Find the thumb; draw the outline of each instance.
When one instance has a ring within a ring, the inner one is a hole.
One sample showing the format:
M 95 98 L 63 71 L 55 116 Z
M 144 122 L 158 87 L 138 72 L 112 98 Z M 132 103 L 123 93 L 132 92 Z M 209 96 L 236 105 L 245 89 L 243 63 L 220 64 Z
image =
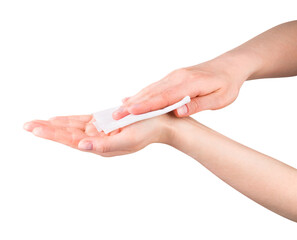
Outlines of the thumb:
M 185 117 L 204 110 L 212 110 L 221 108 L 225 105 L 221 104 L 222 103 L 221 98 L 221 94 L 217 93 L 213 93 L 208 95 L 191 99 L 191 102 L 180 107 L 174 111 L 175 115 L 178 117 Z
M 116 151 L 120 151 L 126 147 L 127 143 L 127 141 L 121 141 L 119 134 L 115 134 L 117 135 L 107 136 L 87 137 L 81 140 L 78 145 L 78 149 L 85 151 L 89 151 L 100 155 L 104 155 L 107 153 L 115 152 Z

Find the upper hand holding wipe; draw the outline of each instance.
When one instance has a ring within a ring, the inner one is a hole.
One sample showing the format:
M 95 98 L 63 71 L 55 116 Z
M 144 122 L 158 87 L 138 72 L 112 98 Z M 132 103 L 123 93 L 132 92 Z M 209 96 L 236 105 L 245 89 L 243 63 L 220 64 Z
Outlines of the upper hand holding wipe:
M 184 96 L 190 96 L 192 101 L 185 106 L 178 109 L 174 112 L 177 117 L 184 117 L 205 110 L 213 110 L 222 108 L 230 104 L 235 100 L 244 81 L 248 79 L 252 79 L 293 76 L 297 75 L 297 70 L 296 66 L 297 62 L 296 54 L 297 48 L 297 21 L 293 21 L 276 26 L 268 30 L 252 39 L 237 47 L 209 61 L 193 66 L 176 70 L 169 74 L 163 79 L 148 86 L 132 97 L 123 99 L 123 106 L 113 113 L 113 118 L 117 120 L 122 118 L 130 113 L 135 114 L 140 114 L 163 108 L 177 102 Z
M 228 67 L 228 62 L 226 61 L 214 59 L 214 60 L 200 64 L 196 66 L 181 69 L 174 71 L 161 80 L 152 84 L 145 88 L 135 95 L 131 97 L 123 99 L 123 105 L 116 111 L 112 115 L 115 120 L 119 120 L 129 114 L 141 114 L 163 108 L 175 103 L 185 96 L 190 96 L 191 100 L 192 101 L 174 111 L 174 112 L 177 117 L 185 117 L 200 111 L 206 110 L 223 108 L 233 102 L 237 96 L 242 83 L 246 80 L 245 76 L 239 76 L 233 72 L 229 71 L 233 68 Z

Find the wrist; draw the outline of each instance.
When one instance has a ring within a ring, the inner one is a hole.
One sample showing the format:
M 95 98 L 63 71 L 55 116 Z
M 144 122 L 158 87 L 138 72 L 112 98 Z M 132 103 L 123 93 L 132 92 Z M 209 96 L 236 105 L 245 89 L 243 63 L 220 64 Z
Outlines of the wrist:
M 175 122 L 175 118 L 177 118 L 171 113 L 167 113 L 156 118 L 157 122 L 157 126 L 155 128 L 155 133 L 154 133 L 156 137 L 154 142 L 157 143 L 161 143 L 169 145 L 171 145 L 172 137 L 174 133 Z
M 177 118 L 174 116 L 169 119 L 169 120 L 166 127 L 167 136 L 165 144 L 169 145 L 189 155 L 191 155 L 191 153 L 194 149 L 198 147 L 200 135 L 203 134 L 203 129 L 206 130 L 206 127 L 199 123 L 197 121 L 190 117 L 181 118 Z M 192 146 L 194 142 L 195 146 Z
M 156 141 L 155 142 L 169 145 L 173 147 L 176 147 L 178 142 L 179 143 L 182 136 L 182 131 L 185 119 L 188 119 L 186 118 L 178 118 L 171 112 L 158 117 L 158 127 L 155 128 Z
M 260 57 L 251 49 L 249 49 L 238 47 L 219 56 L 209 61 L 211 65 L 218 66 L 226 74 L 227 74 L 231 80 L 236 82 L 240 88 L 244 81 L 254 79 L 260 69 L 262 65 L 262 61 Z

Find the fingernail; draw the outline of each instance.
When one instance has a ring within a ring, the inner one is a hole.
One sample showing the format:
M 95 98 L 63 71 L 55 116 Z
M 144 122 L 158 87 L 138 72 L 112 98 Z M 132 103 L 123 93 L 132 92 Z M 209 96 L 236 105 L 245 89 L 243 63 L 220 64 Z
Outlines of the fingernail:
M 177 109 L 178 115 L 181 116 L 187 115 L 188 111 L 188 109 L 186 105 L 183 105 L 183 106 Z
M 120 113 L 124 111 L 124 107 L 122 106 L 118 108 L 115 112 L 116 113 Z
M 78 149 L 85 150 L 92 150 L 93 149 L 93 145 L 92 142 L 80 142 L 78 147 L 80 148 Z
M 35 127 L 32 132 L 33 132 L 34 135 L 41 137 L 43 133 L 42 127 Z
M 24 124 L 23 128 L 28 131 L 32 131 L 33 127 L 32 129 L 32 124 L 31 124 L 28 122 Z
M 124 109 L 122 106 L 116 110 L 112 113 L 112 115 L 115 120 L 118 120 L 121 115 L 121 114 L 124 110 Z

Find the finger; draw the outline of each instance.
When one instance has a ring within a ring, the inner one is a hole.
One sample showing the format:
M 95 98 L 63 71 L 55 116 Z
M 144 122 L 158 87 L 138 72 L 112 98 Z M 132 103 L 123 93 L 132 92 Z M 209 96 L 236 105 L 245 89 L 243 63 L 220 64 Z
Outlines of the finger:
M 129 146 L 129 141 L 125 141 L 124 142 L 120 135 L 121 134 L 117 134 L 112 136 L 94 137 L 87 137 L 81 140 L 78 144 L 78 148 L 81 150 L 86 151 L 90 151 L 97 154 L 101 154 L 100 155 L 109 153 L 113 152 L 126 151 Z
M 49 126 L 39 126 L 34 128 L 32 132 L 34 135 L 39 137 L 57 142 L 73 147 L 77 148 L 78 144 L 79 141 L 86 136 L 82 131 L 71 129 L 73 131 L 67 131 L 61 128 L 59 128 L 48 125 Z
M 122 128 L 118 129 L 117 129 L 107 134 L 108 136 L 112 136 L 117 134 L 121 132 Z
M 186 96 L 190 96 L 192 98 L 197 97 L 195 96 L 200 95 L 200 91 L 197 88 L 197 86 L 194 86 L 192 82 L 188 85 L 190 86 L 185 86 L 182 84 L 178 84 L 170 88 L 166 89 L 166 88 L 159 93 L 157 94 L 154 93 L 151 97 L 147 97 L 144 99 L 139 99 L 138 102 L 136 101 L 133 103 L 129 103 L 130 101 L 126 103 L 125 104 L 125 108 L 126 107 L 129 113 L 136 114 L 140 114 L 164 108 L 175 103 L 179 101 Z M 168 87 L 168 84 L 165 85 Z M 162 87 L 159 88 L 162 89 Z
M 32 132 L 32 130 L 36 127 L 42 126 L 44 125 L 48 125 L 48 121 L 38 120 L 32 120 L 34 121 L 26 122 L 23 126 L 23 128 L 28 131 L 31 132 Z
M 78 120 L 73 119 L 68 117 L 53 117 L 55 118 L 51 118 L 49 121 L 50 124 L 57 127 L 70 128 L 76 128 L 81 130 L 84 131 L 86 127 L 86 122 L 85 122 Z
M 70 128 L 77 129 L 84 131 L 85 129 L 86 123 L 77 120 L 73 120 L 65 117 L 54 117 L 56 118 L 51 118 L 49 121 L 45 120 L 34 120 L 30 122 L 25 123 L 24 126 L 25 130 L 30 131 L 31 131 L 36 127 L 41 125 L 42 126 L 48 126 L 50 125 L 56 127 L 67 129 L 72 129 Z
M 31 125 L 31 128 L 39 127 L 41 126 L 54 128 L 61 129 L 65 131 L 72 132 L 85 132 L 83 131 L 85 130 L 74 127 L 72 127 L 70 123 L 68 126 L 59 124 L 52 124 L 51 119 L 50 121 L 44 120 L 34 120 L 28 123 L 29 124 Z M 87 123 L 88 124 L 83 124 L 85 125 L 89 124 Z
M 136 94 L 133 96 L 129 97 L 124 103 L 124 107 L 128 108 L 129 107 L 138 103 L 146 101 L 160 95 L 161 94 L 165 92 L 168 92 L 169 86 L 169 85 L 167 82 L 167 77 L 166 77 L 161 80 L 153 83 L 144 88 Z M 175 85 L 171 85 L 171 89 L 173 89 Z
M 127 102 L 130 98 L 131 97 L 126 97 L 122 99 L 122 103 L 123 103 Z
M 177 102 L 181 100 L 185 95 L 176 94 L 172 94 L 169 92 L 165 92 L 149 99 L 135 104 L 127 107 L 128 112 L 137 115 L 137 114 L 141 114 L 152 111 L 164 108 Z
M 76 120 L 84 122 L 88 122 L 91 121 L 91 120 L 93 116 L 91 115 L 71 115 L 69 116 L 58 116 L 51 118 L 50 119 L 50 120 L 55 119 L 61 118 L 62 119 Z
M 94 125 L 93 123 L 88 123 L 87 125 L 86 123 L 85 132 L 87 136 L 98 136 L 102 135 L 103 132 L 102 131 L 98 132 L 98 131 Z
M 175 110 L 174 111 L 175 115 L 178 117 L 185 117 L 204 110 L 213 110 L 218 109 L 223 107 L 224 105 L 221 100 L 222 97 L 220 92 L 216 92 L 205 96 L 193 98 L 190 102 Z
M 131 97 L 126 101 L 123 104 L 124 108 L 125 106 L 126 108 L 141 102 L 143 102 L 160 95 L 163 91 L 164 93 L 166 89 L 162 89 L 161 85 L 159 88 L 148 87 L 143 90 L 132 97 Z
M 121 107 L 114 112 L 113 112 L 112 116 L 114 120 L 118 120 L 130 114 L 127 109 L 123 106 L 121 106 Z
M 127 109 L 123 104 L 122 106 L 117 109 L 117 110 L 113 112 L 112 116 L 114 120 L 119 120 L 124 117 L 130 114 L 127 110 Z M 123 99 L 122 98 L 122 103 L 124 104 L 132 97 L 127 97 Z
M 196 81 L 185 81 L 188 76 L 189 70 L 179 69 L 172 72 L 167 75 L 162 79 L 151 84 L 144 88 L 139 92 L 135 95 L 129 98 L 125 103 L 126 107 L 130 107 L 131 105 L 151 99 L 160 95 L 162 95 L 173 96 L 180 95 L 176 97 L 182 99 L 180 98 L 187 96 L 193 97 L 199 95 L 199 88 L 197 91 L 197 85 Z M 177 102 L 174 99 L 171 103 Z

